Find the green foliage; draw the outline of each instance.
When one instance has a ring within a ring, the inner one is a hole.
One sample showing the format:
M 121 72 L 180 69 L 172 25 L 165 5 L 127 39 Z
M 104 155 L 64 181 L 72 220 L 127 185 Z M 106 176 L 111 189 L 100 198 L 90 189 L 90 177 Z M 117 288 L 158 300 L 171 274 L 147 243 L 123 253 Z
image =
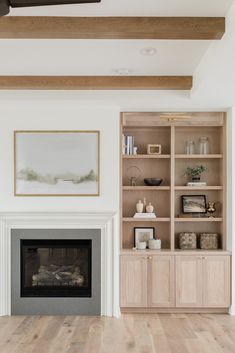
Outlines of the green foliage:
M 205 166 L 199 165 L 198 166 L 192 167 L 187 167 L 185 171 L 185 176 L 189 176 L 191 177 L 196 176 L 200 176 L 203 172 L 207 171 L 207 168 Z

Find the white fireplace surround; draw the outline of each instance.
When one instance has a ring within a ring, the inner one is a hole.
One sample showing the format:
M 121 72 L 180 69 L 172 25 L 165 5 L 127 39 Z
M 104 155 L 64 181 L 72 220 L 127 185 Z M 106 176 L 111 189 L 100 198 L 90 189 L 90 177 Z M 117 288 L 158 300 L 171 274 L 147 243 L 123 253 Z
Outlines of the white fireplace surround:
M 119 317 L 120 313 L 119 302 L 119 233 L 118 218 L 117 214 L 110 212 L 43 212 L 10 212 L 6 213 L 0 213 L 0 316 L 11 315 L 11 230 L 24 228 L 45 229 L 101 229 L 101 314 L 105 316 L 110 316 Z

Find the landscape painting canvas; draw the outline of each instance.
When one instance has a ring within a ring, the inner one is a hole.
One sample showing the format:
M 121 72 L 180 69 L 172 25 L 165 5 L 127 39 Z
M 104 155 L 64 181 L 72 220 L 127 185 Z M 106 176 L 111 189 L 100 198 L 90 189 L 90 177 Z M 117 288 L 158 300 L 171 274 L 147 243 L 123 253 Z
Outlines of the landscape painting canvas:
M 187 214 L 192 213 L 206 213 L 206 196 L 204 195 L 182 195 L 182 209 L 183 213 Z
M 15 131 L 14 135 L 15 167 L 15 196 L 99 196 L 99 131 Z

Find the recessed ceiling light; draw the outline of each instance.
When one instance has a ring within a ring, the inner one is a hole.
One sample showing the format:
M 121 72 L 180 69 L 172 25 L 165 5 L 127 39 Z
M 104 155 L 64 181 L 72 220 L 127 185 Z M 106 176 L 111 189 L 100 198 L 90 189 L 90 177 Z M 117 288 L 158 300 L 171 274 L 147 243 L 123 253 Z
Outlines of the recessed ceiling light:
M 148 56 L 152 56 L 156 54 L 157 50 L 155 48 L 151 47 L 148 47 L 141 49 L 140 52 L 142 55 Z
M 126 68 L 121 68 L 113 70 L 115 73 L 121 76 L 126 76 L 130 74 L 130 70 Z

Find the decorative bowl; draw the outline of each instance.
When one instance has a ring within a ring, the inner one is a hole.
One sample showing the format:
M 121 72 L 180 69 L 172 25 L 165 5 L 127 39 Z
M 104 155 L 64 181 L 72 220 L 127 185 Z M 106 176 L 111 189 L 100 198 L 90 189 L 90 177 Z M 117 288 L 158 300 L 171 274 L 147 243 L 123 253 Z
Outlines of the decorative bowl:
M 158 186 L 162 183 L 163 179 L 159 178 L 146 178 L 145 177 L 144 182 L 147 186 Z

